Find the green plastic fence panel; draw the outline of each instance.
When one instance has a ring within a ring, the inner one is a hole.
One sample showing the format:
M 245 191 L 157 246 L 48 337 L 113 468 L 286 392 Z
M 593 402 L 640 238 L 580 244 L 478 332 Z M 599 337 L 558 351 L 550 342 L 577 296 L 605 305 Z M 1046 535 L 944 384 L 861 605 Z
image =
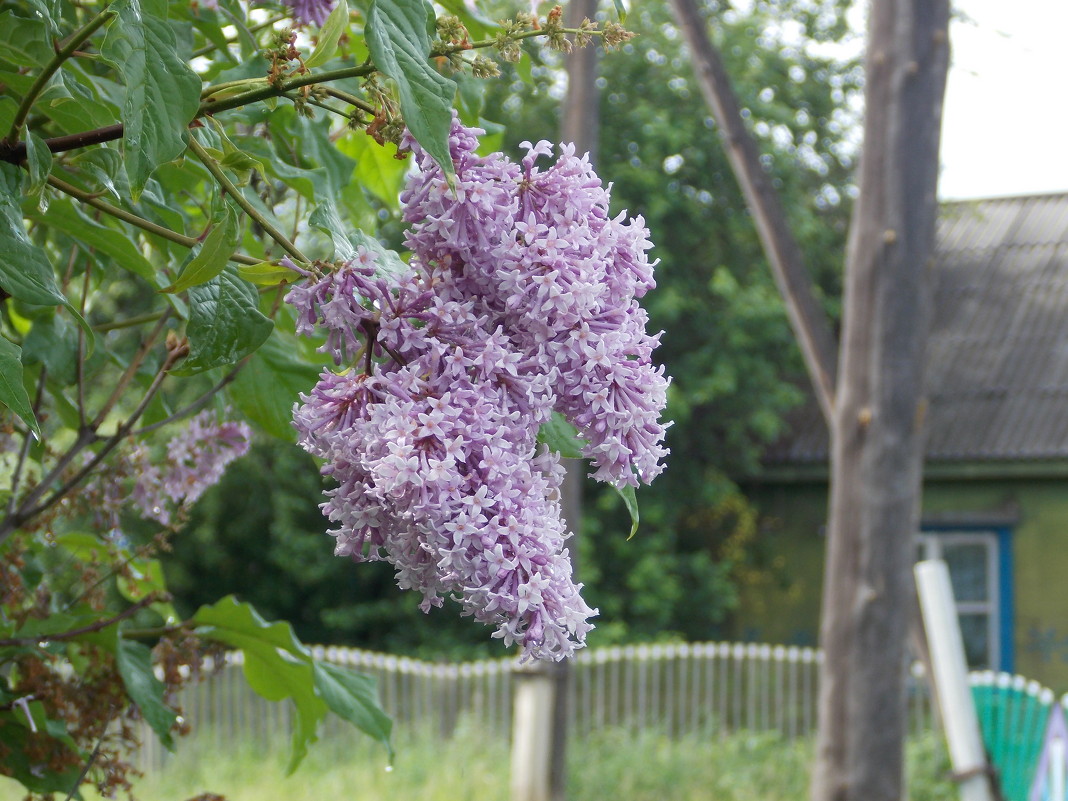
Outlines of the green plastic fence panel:
M 1052 692 L 1033 681 L 1003 673 L 988 672 L 972 674 L 972 691 L 983 740 L 990 759 L 998 773 L 1004 798 L 1008 801 L 1028 801 L 1028 794 L 1041 751 L 1051 705 L 1054 697 Z

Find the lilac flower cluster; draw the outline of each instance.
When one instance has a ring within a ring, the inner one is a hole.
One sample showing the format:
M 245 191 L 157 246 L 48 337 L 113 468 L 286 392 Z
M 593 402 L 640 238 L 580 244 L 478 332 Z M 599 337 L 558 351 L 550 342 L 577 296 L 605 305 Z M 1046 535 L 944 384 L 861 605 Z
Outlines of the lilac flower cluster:
M 177 511 L 191 506 L 209 488 L 219 481 L 228 465 L 248 451 L 252 431 L 246 423 L 229 421 L 217 422 L 211 412 L 204 412 L 192 418 L 181 431 L 169 440 L 163 461 L 156 459 L 144 444 L 137 443 L 130 450 L 122 452 L 107 470 L 96 472 L 85 491 L 100 524 L 118 533 L 120 514 L 131 505 L 146 519 L 154 520 L 166 526 L 171 525 Z M 132 489 L 127 489 L 131 477 L 133 481 Z
M 313 24 L 318 26 L 322 26 L 333 9 L 335 4 L 334 0 L 283 0 L 284 4 L 292 9 L 294 20 L 303 25 Z
M 219 482 L 228 464 L 248 452 L 252 432 L 246 423 L 231 421 L 216 422 L 212 412 L 202 412 L 189 420 L 188 425 L 168 441 L 165 461 L 155 464 L 144 445 L 137 445 L 132 454 L 136 480 L 130 499 L 144 517 L 168 526 L 172 522 L 174 510 L 180 507 L 189 507 L 199 499 L 207 489 Z
M 459 178 L 453 191 L 435 163 L 410 141 L 419 169 L 403 197 L 413 257 L 405 274 L 386 274 L 368 250 L 322 279 L 311 275 L 286 296 L 296 312 L 298 333 L 326 330 L 325 348 L 346 371 L 326 371 L 293 415 L 302 446 L 325 461 L 323 472 L 337 481 L 322 509 L 334 525 L 335 553 L 358 560 L 388 560 L 396 569 L 399 586 L 421 591 L 424 611 L 452 594 L 474 618 L 497 627 L 494 636 L 520 644 L 524 656 L 561 659 L 584 642 L 592 614 L 573 580 L 558 501 L 563 472 L 557 455 L 537 444 L 537 432 L 556 409 L 575 422 L 590 442 L 586 452 L 598 465 L 597 476 L 622 485 L 651 480 L 661 469 L 663 427 L 658 423 L 667 381 L 649 359 L 655 340 L 644 335 L 645 317 L 634 298 L 653 285 L 644 228 L 607 215 L 607 195 L 587 163 L 565 148 L 558 163 L 543 174 L 533 164 L 546 148 L 540 143 L 520 166 L 500 156 L 475 157 L 478 132 L 455 125 L 450 140 Z

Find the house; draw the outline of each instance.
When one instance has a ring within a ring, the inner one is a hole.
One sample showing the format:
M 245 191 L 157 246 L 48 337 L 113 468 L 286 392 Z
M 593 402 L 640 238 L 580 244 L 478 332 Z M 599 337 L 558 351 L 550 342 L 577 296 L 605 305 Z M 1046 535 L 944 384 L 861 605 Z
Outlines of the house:
M 949 564 L 970 665 L 1020 673 L 1061 691 L 1068 690 L 1068 194 L 951 202 L 943 206 L 932 276 L 933 301 L 928 359 L 928 408 L 922 530 L 915 535 L 917 558 L 942 557 Z M 745 587 L 739 618 L 743 636 L 775 642 L 815 644 L 817 638 L 827 499 L 828 436 L 815 403 L 799 409 L 790 419 L 790 434 L 768 452 L 762 473 L 745 487 L 768 521 L 763 533 L 783 568 L 784 582 Z

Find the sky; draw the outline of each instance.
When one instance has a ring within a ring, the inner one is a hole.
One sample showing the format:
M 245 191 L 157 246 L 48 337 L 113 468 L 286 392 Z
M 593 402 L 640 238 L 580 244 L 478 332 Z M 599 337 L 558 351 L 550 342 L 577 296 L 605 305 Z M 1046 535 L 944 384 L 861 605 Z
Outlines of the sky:
M 940 194 L 943 200 L 1068 191 L 1068 0 L 960 0 L 954 4 L 957 12 L 970 17 L 973 22 L 955 20 L 951 26 L 951 67 L 946 93 L 942 136 Z

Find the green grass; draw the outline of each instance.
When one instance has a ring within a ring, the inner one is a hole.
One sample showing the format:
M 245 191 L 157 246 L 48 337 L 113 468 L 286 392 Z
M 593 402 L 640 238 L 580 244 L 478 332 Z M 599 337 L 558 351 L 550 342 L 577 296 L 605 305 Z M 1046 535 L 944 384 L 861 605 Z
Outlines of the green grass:
M 397 759 L 388 771 L 384 752 L 355 735 L 351 739 L 335 737 L 314 746 L 296 774 L 284 776 L 288 753 L 283 745 L 257 748 L 245 743 L 218 744 L 205 737 L 199 744 L 187 742 L 162 771 L 145 777 L 134 788 L 140 801 L 184 801 L 208 790 L 223 795 L 230 801 L 320 801 L 328 798 L 349 801 L 507 801 L 509 794 L 509 753 L 507 743 L 463 730 L 450 740 L 410 734 L 397 737 Z M 688 737 L 677 741 L 652 732 L 633 735 L 616 729 L 573 740 L 569 752 L 569 801 L 710 801 L 797 801 L 805 798 L 812 741 L 787 742 L 774 735 L 736 735 L 725 739 Z M 941 743 L 932 736 L 909 743 L 910 801 L 948 801 L 956 797 L 954 787 L 944 777 L 948 768 Z M 17 786 L 0 778 L 0 801 L 15 801 L 22 796 Z

